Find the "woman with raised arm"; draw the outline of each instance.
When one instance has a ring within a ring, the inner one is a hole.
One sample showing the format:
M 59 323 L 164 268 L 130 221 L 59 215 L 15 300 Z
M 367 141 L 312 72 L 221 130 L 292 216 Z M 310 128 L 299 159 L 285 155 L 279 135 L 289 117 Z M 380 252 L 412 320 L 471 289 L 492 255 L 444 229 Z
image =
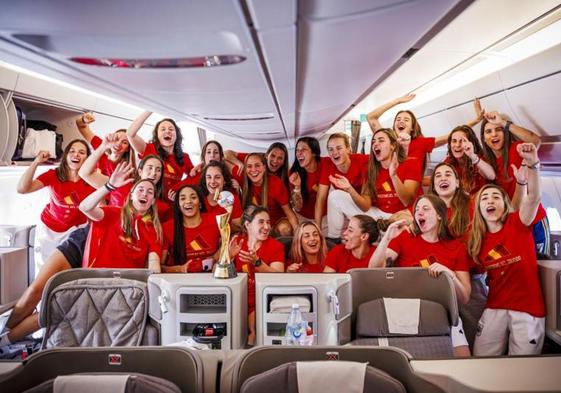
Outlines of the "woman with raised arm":
M 365 214 L 377 219 L 382 218 L 386 219 L 412 205 L 420 189 L 421 175 L 417 162 L 413 159 L 406 159 L 405 153 L 402 147 L 398 142 L 394 131 L 390 129 L 380 129 L 373 134 L 372 144 L 365 181 L 360 192 L 343 176 L 337 175 L 330 177 L 330 182 L 339 189 L 331 192 L 328 199 L 328 238 L 338 238 L 343 230 L 344 220 L 358 214 Z
M 179 127 L 173 119 L 166 118 L 157 122 L 153 130 L 151 143 L 147 143 L 137 134 L 140 129 L 152 112 L 147 111 L 138 116 L 129 127 L 127 131 L 127 136 L 130 143 L 141 157 L 153 154 L 159 156 L 164 162 L 164 197 L 172 205 L 174 192 L 173 189 L 174 185 L 180 181 L 185 173 L 187 176 L 193 168 L 193 165 L 188 154 L 183 152 L 182 143 L 183 138 Z
M 178 190 L 174 204 L 174 219 L 164 224 L 165 249 L 171 252 L 164 252 L 164 259 L 166 263 L 162 265 L 163 272 L 174 272 L 191 273 L 207 271 L 211 272 L 213 263 L 218 257 L 220 242 L 220 232 L 213 214 L 208 214 L 201 193 L 197 187 L 185 185 Z M 165 254 L 169 255 L 166 261 Z
M 466 125 L 462 125 L 454 128 L 449 135 L 447 143 L 448 147 L 448 152 L 445 161 L 453 166 L 459 176 L 461 188 L 469 194 L 474 195 L 487 182 L 495 180 L 495 172 L 492 166 L 483 159 L 483 150 L 472 128 Z
M 488 184 L 479 191 L 475 201 L 476 208 L 472 230 L 469 241 L 469 252 L 473 259 L 487 272 L 489 288 L 487 304 L 479 323 L 474 352 L 476 356 L 493 356 L 502 355 L 508 346 L 508 355 L 536 355 L 541 353 L 545 334 L 545 308 L 538 273 L 537 261 L 533 246 L 532 227 L 540 205 L 541 194 L 539 172 L 539 162 L 536 145 L 529 143 L 517 144 L 516 150 L 523 163 L 519 168 L 513 168 L 518 179 L 528 176 L 523 186 L 526 190 L 522 195 L 519 210 L 512 212 L 508 194 L 500 186 Z
M 467 304 L 470 298 L 471 289 L 468 254 L 464 245 L 453 237 L 448 228 L 446 203 L 435 195 L 424 195 L 416 200 L 414 207 L 414 214 L 413 229 L 410 233 L 403 219 L 390 224 L 374 254 L 370 267 L 385 267 L 389 262 L 398 267 L 423 267 L 428 269 L 428 274 L 435 278 L 441 274 L 447 274 L 452 280 L 459 304 Z M 452 329 L 452 340 L 456 357 L 470 356 L 468 344 L 461 323 Z
M 126 129 L 120 129 L 111 134 L 115 136 L 110 147 L 105 150 L 103 155 L 100 155 L 96 163 L 96 167 L 103 175 L 110 176 L 116 167 L 121 162 L 129 162 L 134 164 L 134 160 L 128 139 L 127 140 Z M 76 120 L 76 124 L 80 133 L 94 149 L 98 149 L 104 141 L 92 131 L 89 125 L 96 120 L 92 112 L 85 113 Z
M 220 206 L 215 198 L 221 192 L 225 190 L 232 192 L 234 199 L 230 221 L 231 228 L 233 232 L 237 232 L 240 228 L 243 211 L 240 199 L 232 184 L 229 172 L 223 162 L 215 161 L 210 161 L 203 169 L 199 187 L 203 196 L 203 201 L 206 208 L 207 212 L 215 216 L 227 213 L 225 209 Z
M 255 273 L 280 273 L 284 272 L 285 260 L 284 245 L 270 236 L 271 230 L 271 221 L 267 209 L 263 207 L 251 205 L 245 209 L 241 224 L 241 233 L 233 237 L 230 243 L 229 249 L 230 257 L 234 259 L 237 271 L 248 273 L 248 326 L 249 330 L 248 345 L 253 345 L 255 338 Z
M 123 207 L 107 206 L 99 206 L 100 202 L 104 200 L 112 189 L 121 187 L 134 181 L 131 176 L 134 170 L 131 164 L 121 162 L 114 171 L 106 185 L 96 190 L 81 202 L 80 209 L 92 222 L 89 236 L 90 240 L 85 253 L 84 267 L 93 268 L 148 268 L 159 273 L 162 250 L 162 230 L 157 211 L 155 186 L 151 181 L 146 179 L 135 182 Z
M 300 223 L 293 237 L 290 253 L 290 258 L 287 262 L 286 272 L 321 273 L 325 270 L 325 262 L 327 254 L 327 247 L 325 239 L 321 233 L 321 230 L 314 221 L 305 221 Z
M 539 147 L 540 137 L 530 130 L 506 120 L 496 112 L 485 113 L 485 117 L 481 125 L 481 132 L 480 137 L 483 142 L 483 150 L 486 161 L 494 168 L 496 175 L 496 183 L 504 189 L 513 203 L 513 209 L 518 209 L 517 201 L 514 197 L 516 189 L 516 179 L 514 175 L 513 168 L 522 166 L 522 160 L 517 152 L 518 146 L 524 142 L 531 143 Z M 533 228 L 533 234 L 536 252 L 540 258 L 548 258 L 550 254 L 550 230 L 546 212 L 540 203 Z
M 351 218 L 347 227 L 343 234 L 343 244 L 337 245 L 330 250 L 326 258 L 324 272 L 329 273 L 335 272 L 344 273 L 353 268 L 364 268 L 368 267 L 374 254 L 376 247 L 374 244 L 378 239 L 379 235 L 378 222 L 371 217 L 366 215 L 357 215 Z
M 280 236 L 291 236 L 298 225 L 298 220 L 293 211 L 289 203 L 288 191 L 280 179 L 272 174 L 268 174 L 266 170 L 266 164 L 264 156 L 259 153 L 251 153 L 246 156 L 244 167 L 246 174 L 244 180 L 242 203 L 244 209 L 251 205 L 255 205 L 264 207 L 268 209 L 274 234 Z
M 289 179 L 291 195 L 291 202 L 292 206 L 295 211 L 300 222 L 315 219 L 315 206 L 319 185 L 319 181 L 321 170 L 321 152 L 319 143 L 317 139 L 312 137 L 300 137 L 296 144 L 295 155 L 295 159 L 290 171 Z
M 368 155 L 360 154 L 352 154 L 349 138 L 346 134 L 340 133 L 334 133 L 329 136 L 327 143 L 327 149 L 329 158 L 322 161 L 318 190 L 316 198 L 315 211 L 314 217 L 317 224 L 323 228 L 322 221 L 325 214 L 330 212 L 326 209 L 328 197 L 330 193 L 330 186 L 332 190 L 340 189 L 337 184 L 332 182 L 331 179 L 344 177 L 357 192 L 362 188 L 366 171 L 365 167 L 368 161 Z M 340 234 L 335 236 L 339 238 Z
M 89 145 L 83 140 L 72 140 L 66 147 L 59 165 L 56 169 L 51 169 L 34 179 L 35 173 L 39 165 L 45 162 L 50 158 L 48 152 L 41 151 L 23 174 L 18 183 L 17 188 L 18 193 L 23 194 L 31 193 L 48 186 L 50 194 L 50 201 L 41 214 L 41 222 L 36 226 L 35 249 L 35 274 L 37 274 L 58 245 L 75 229 L 86 224 L 87 218 L 78 208 L 81 201 L 95 190 L 77 175 L 80 168 L 90 153 Z
M 402 110 L 397 113 L 394 119 L 392 127 L 397 134 L 399 143 L 404 147 L 407 157 L 418 159 L 424 172 L 427 154 L 431 153 L 434 148 L 444 145 L 447 141 L 449 135 L 444 135 L 437 137 L 424 137 L 422 133 L 421 128 L 413 112 L 406 110 Z M 415 98 L 415 94 L 409 94 L 397 98 L 375 109 L 371 112 L 367 114 L 367 120 L 372 131 L 375 132 L 382 128 L 379 119 L 385 112 L 398 105 L 409 102 Z M 470 127 L 475 125 L 481 121 L 484 112 L 481 109 L 479 99 L 475 99 L 474 104 L 477 115 L 475 119 L 467 123 Z

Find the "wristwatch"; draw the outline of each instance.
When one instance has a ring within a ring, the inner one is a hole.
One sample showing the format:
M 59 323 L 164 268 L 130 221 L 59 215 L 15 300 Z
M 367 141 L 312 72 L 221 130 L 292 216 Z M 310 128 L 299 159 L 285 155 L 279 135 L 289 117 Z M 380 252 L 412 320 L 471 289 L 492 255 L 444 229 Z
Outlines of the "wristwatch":
M 263 262 L 259 257 L 258 260 L 257 258 L 254 264 L 255 267 L 259 267 Z

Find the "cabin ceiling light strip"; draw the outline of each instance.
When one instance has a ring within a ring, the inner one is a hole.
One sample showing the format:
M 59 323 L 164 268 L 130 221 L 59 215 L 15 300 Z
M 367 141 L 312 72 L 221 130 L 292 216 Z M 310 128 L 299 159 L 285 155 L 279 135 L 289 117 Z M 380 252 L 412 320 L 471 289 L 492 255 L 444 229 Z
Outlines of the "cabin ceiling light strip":
M 267 115 L 269 116 L 249 117 L 228 118 L 222 117 L 204 117 L 202 118 L 206 120 L 221 121 L 248 121 L 269 120 L 274 118 L 274 116 L 272 115 Z
M 178 58 L 156 59 L 128 59 L 75 57 L 70 58 L 71 61 L 81 64 L 95 66 L 115 68 L 136 69 L 185 68 L 196 68 L 215 67 L 219 66 L 237 64 L 246 60 L 246 57 L 237 55 L 215 55 L 211 56 L 194 57 Z

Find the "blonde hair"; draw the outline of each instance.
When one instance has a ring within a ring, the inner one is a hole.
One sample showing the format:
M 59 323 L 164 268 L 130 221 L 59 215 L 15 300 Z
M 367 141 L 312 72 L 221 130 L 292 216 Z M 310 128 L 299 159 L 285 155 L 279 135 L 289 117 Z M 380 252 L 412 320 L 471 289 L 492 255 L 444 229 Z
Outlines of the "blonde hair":
M 306 263 L 308 262 L 305 256 L 302 245 L 302 240 L 303 232 L 304 228 L 308 226 L 312 226 L 318 231 L 320 238 L 320 247 L 318 259 L 321 264 L 325 259 L 327 254 L 327 247 L 325 239 L 318 225 L 313 221 L 305 221 L 300 223 L 296 230 L 294 234 L 292 243 L 291 248 L 291 261 L 294 263 Z
M 134 218 L 134 217 L 137 212 L 132 203 L 131 196 L 138 185 L 143 182 L 148 182 L 156 189 L 152 181 L 146 179 L 142 179 L 135 182 L 121 210 L 121 228 L 126 237 L 135 238 L 140 241 L 140 237 L 137 226 L 138 224 Z M 161 224 L 158 216 L 156 200 L 156 196 L 154 194 L 154 202 L 142 218 L 145 223 L 151 222 L 156 232 L 158 242 L 161 243 L 163 237 Z M 133 223 L 135 224 L 133 229 Z
M 504 211 L 500 218 L 500 222 L 503 223 L 506 221 L 507 217 L 511 210 L 511 202 L 506 192 L 499 186 L 492 184 L 487 184 L 480 189 L 476 195 L 475 200 L 475 208 L 473 222 L 468 244 L 468 251 L 471 257 L 478 263 L 480 263 L 479 259 L 479 255 L 483 241 L 483 239 L 488 230 L 487 224 L 481 213 L 480 202 L 481 195 L 486 189 L 494 188 L 498 190 L 502 195 L 505 207 Z

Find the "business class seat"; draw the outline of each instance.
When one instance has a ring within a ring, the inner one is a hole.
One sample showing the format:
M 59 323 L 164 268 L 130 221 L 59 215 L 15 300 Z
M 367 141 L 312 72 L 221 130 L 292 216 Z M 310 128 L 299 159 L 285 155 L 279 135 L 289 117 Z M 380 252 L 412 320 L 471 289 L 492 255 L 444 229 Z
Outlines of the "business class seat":
M 355 338 L 350 345 L 394 346 L 405 350 L 415 358 L 441 358 L 454 356 L 450 328 L 458 323 L 458 306 L 454 288 L 450 278 L 443 274 L 436 278 L 429 277 L 426 269 L 408 268 L 390 269 L 354 269 L 350 271 L 353 291 L 353 315 L 352 324 Z
M 148 323 L 149 296 L 146 283 L 151 271 L 147 269 L 73 269 L 58 273 L 49 280 L 42 295 L 42 305 L 39 318 L 41 326 L 46 328 L 41 348 L 64 347 L 88 347 L 158 345 L 158 331 Z

